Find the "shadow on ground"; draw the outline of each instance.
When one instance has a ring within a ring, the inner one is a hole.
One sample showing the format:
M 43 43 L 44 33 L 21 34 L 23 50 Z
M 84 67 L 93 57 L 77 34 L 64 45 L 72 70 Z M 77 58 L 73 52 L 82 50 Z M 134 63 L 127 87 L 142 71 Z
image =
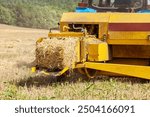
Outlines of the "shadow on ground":
M 25 86 L 30 87 L 34 86 L 39 87 L 44 86 L 42 87 L 46 86 L 50 86 L 54 84 L 59 84 L 57 85 L 68 82 L 69 83 L 84 82 L 92 82 L 96 81 L 93 79 L 89 79 L 86 77 L 80 74 L 73 74 L 75 75 L 63 76 L 58 77 L 52 76 L 45 76 L 41 75 L 27 78 L 26 79 L 22 79 L 18 81 L 13 81 L 13 83 L 15 83 L 18 87 L 20 86 L 24 87 Z
M 80 74 L 68 77 L 63 77 L 65 76 L 59 77 L 54 77 L 50 76 L 44 77 L 46 76 L 40 76 L 30 77 L 26 79 L 21 79 L 23 80 L 17 81 L 15 82 L 16 86 L 20 87 L 20 86 L 22 87 L 27 86 L 28 88 L 33 86 L 40 87 L 50 86 L 54 84 L 61 85 L 63 83 L 67 82 L 71 83 L 84 82 L 94 82 L 92 83 L 97 82 L 120 82 L 124 83 L 139 84 L 143 84 L 150 83 L 150 81 L 148 80 L 136 78 L 128 77 L 124 78 L 126 77 L 113 77 L 103 76 L 99 76 L 93 79 L 89 79 L 86 77 L 82 75 L 78 75 Z
M 20 86 L 24 87 L 25 86 L 30 87 L 34 86 L 38 87 L 51 85 L 55 83 L 57 83 L 57 78 L 53 77 L 48 77 L 39 76 L 35 77 L 30 77 L 26 79 L 22 79 L 22 80 L 16 82 L 17 87 L 18 86 Z

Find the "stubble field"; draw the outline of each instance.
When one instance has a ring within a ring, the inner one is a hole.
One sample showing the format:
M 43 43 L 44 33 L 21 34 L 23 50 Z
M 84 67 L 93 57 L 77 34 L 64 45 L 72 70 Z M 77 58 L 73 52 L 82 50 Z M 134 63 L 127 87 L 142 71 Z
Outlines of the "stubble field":
M 48 30 L 35 29 L 23 28 L 11 26 L 3 25 L 1 23 L 0 28 L 0 99 L 18 99 L 16 100 L 23 99 L 37 99 L 41 100 L 54 99 L 54 100 L 59 99 L 68 99 L 66 100 L 75 99 L 150 99 L 150 81 L 132 78 L 116 77 L 118 78 L 104 76 L 100 76 L 93 80 L 86 80 L 81 77 L 83 76 L 73 76 L 62 81 L 58 82 L 55 78 L 45 77 L 38 74 L 31 74 L 31 68 L 34 64 L 35 56 L 35 43 L 38 38 L 47 36 Z

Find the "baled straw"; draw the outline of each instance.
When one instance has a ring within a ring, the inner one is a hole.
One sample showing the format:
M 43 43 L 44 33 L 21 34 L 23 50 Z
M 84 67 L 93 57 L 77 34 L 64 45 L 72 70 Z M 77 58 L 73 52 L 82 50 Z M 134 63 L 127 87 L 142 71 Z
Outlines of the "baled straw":
M 40 44 L 39 42 L 36 46 L 36 61 L 38 66 L 41 67 L 51 69 L 64 69 L 62 68 L 66 67 L 72 68 L 73 63 L 75 62 L 77 57 L 76 58 L 76 53 L 75 49 L 77 45 L 76 45 L 79 38 L 69 37 L 67 38 L 50 38 L 44 39 Z

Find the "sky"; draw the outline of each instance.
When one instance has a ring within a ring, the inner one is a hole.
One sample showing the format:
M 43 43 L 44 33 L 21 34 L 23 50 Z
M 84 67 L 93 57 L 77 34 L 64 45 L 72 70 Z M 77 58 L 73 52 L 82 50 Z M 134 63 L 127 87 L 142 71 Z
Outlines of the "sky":
M 150 0 L 148 0 L 148 5 L 150 5 Z

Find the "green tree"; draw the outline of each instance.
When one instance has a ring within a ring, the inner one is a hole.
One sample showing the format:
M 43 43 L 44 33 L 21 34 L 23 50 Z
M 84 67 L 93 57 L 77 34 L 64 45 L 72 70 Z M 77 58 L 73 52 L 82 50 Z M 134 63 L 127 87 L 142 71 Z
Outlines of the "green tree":
M 27 27 L 40 28 L 45 28 L 56 27 L 60 19 L 63 12 L 74 11 L 77 2 L 81 0 L 6 0 L 0 0 L 0 23 L 10 24 Z
M 0 23 L 9 24 L 14 24 L 15 20 L 13 16 L 14 16 L 13 12 L 10 10 L 2 6 L 0 6 Z

